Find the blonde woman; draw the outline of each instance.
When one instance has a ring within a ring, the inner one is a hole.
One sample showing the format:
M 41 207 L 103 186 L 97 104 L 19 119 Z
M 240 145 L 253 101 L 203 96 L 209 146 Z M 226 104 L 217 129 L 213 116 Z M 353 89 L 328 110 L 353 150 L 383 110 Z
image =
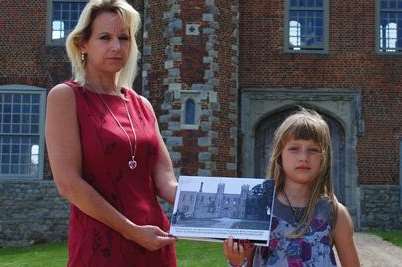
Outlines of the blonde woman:
M 158 195 L 172 204 L 177 184 L 169 155 L 160 135 L 155 115 L 149 102 L 130 88 L 135 76 L 138 52 L 135 36 L 140 23 L 140 15 L 124 0 L 90 0 L 84 9 L 75 28 L 68 36 L 66 45 L 74 76 L 72 80 L 55 86 L 49 93 L 47 105 L 46 136 L 49 158 L 55 183 L 61 195 L 71 203 L 71 209 L 68 239 L 68 266 L 74 267 L 105 266 L 123 267 L 127 266 L 161 266 L 176 267 L 175 238 L 168 235 L 169 223 L 157 200 Z
M 336 248 L 343 267 L 353 267 L 360 266 L 356 248 L 353 238 L 353 227 L 351 218 L 346 208 L 335 199 L 330 179 L 331 158 L 330 135 L 328 126 L 319 114 L 310 110 L 302 109 L 285 120 L 275 132 L 273 144 L 273 151 L 270 161 L 270 169 L 268 175 L 275 180 L 277 191 L 269 247 L 254 247 L 248 242 L 235 242 L 231 239 L 225 240 L 224 247 L 224 252 L 230 266 L 243 267 L 252 266 L 256 267 L 319 266 L 327 267 L 336 266 L 336 262 L 333 250 L 333 244 Z

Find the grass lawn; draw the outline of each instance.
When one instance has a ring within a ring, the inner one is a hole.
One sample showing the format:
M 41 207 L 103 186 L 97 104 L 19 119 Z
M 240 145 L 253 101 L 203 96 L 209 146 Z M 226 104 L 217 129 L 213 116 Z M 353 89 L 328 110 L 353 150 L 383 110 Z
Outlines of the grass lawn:
M 64 267 L 66 263 L 67 252 L 65 243 L 59 243 L 57 244 L 48 244 L 38 245 L 28 248 L 8 248 L 0 249 L 0 267 Z M 226 266 L 222 251 L 222 243 L 198 242 L 181 240 L 177 242 L 177 248 L 178 266 L 183 267 L 202 267 L 200 266 L 217 267 Z
M 385 240 L 392 243 L 397 246 L 402 247 L 402 230 L 385 230 L 373 229 L 369 232 L 381 237 Z

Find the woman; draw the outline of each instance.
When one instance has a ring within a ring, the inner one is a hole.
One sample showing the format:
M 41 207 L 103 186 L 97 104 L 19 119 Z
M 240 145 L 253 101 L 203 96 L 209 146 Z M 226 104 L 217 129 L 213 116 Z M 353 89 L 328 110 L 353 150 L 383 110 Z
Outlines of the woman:
M 47 105 L 46 134 L 48 153 L 54 180 L 61 195 L 71 202 L 68 249 L 69 253 L 68 266 L 176 266 L 175 238 L 168 235 L 169 223 L 158 202 L 157 195 L 173 204 L 177 184 L 169 155 L 159 132 L 155 115 L 149 102 L 129 88 L 134 79 L 138 52 L 135 37 L 140 21 L 139 15 L 125 0 L 91 0 L 84 9 L 75 28 L 67 38 L 66 46 L 68 55 L 72 65 L 74 80 L 57 85 L 49 92 Z

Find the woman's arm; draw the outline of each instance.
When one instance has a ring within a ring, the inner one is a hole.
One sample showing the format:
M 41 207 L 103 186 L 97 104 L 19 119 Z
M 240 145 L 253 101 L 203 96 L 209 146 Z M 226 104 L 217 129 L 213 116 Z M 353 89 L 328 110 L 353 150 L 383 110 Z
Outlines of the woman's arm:
M 174 172 L 172 162 L 165 144 L 160 133 L 157 121 L 155 119 L 155 128 L 159 146 L 158 156 L 155 162 L 155 166 L 153 172 L 153 178 L 158 191 L 158 195 L 165 200 L 172 204 L 174 203 L 175 196 L 177 185 L 177 181 Z M 146 98 L 142 97 L 143 101 L 153 113 L 156 119 L 152 106 Z
M 360 266 L 357 250 L 356 246 L 353 239 L 353 223 L 351 218 L 346 208 L 341 203 L 337 202 L 338 207 L 337 210 L 337 218 L 334 231 L 334 240 L 338 255 L 342 266 L 345 267 L 355 267 Z
M 52 89 L 49 93 L 47 102 L 46 123 L 46 140 L 49 159 L 55 183 L 61 196 L 68 200 L 86 214 L 110 227 L 121 234 L 126 238 L 134 241 L 146 248 L 150 250 L 155 250 L 168 244 L 174 242 L 174 238 L 167 237 L 167 234 L 155 226 L 140 226 L 133 223 L 110 204 L 90 185 L 81 177 L 81 162 L 82 158 L 78 123 L 76 113 L 76 106 L 74 92 L 70 87 L 64 84 L 59 84 Z

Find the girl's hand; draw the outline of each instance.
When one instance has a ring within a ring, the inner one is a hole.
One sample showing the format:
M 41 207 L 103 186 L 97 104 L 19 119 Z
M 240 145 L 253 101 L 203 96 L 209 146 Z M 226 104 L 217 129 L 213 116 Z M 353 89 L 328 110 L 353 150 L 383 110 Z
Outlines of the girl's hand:
M 130 240 L 132 240 L 143 247 L 150 251 L 154 251 L 159 249 L 167 245 L 173 244 L 176 240 L 176 238 L 163 231 L 159 227 L 151 225 L 144 225 L 142 226 L 136 226 L 138 227 L 136 231 L 131 238 L 129 237 Z
M 224 255 L 231 265 L 236 266 L 241 266 L 247 259 L 250 263 L 252 259 L 252 254 L 254 250 L 254 245 L 250 243 L 250 242 L 246 240 L 234 241 L 232 237 L 228 237 L 230 238 L 224 241 Z

